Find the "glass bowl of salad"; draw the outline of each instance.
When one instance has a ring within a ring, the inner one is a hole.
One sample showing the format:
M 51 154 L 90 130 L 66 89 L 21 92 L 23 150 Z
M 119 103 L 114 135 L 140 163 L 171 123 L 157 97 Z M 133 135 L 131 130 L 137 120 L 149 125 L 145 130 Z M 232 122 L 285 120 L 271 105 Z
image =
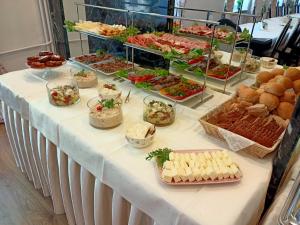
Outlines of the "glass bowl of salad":
M 48 82 L 47 83 L 46 85 L 49 101 L 52 105 L 59 106 L 66 106 L 74 104 L 78 102 L 79 102 L 80 98 L 79 91 L 77 84 L 77 83 L 74 79 L 70 78 L 64 78 L 62 79 L 52 80 Z
M 148 122 L 157 126 L 165 126 L 169 125 L 173 123 L 175 119 L 176 109 L 176 103 L 171 101 L 165 100 L 149 95 L 150 96 L 145 97 L 143 101 L 144 105 L 143 117 L 144 121 Z

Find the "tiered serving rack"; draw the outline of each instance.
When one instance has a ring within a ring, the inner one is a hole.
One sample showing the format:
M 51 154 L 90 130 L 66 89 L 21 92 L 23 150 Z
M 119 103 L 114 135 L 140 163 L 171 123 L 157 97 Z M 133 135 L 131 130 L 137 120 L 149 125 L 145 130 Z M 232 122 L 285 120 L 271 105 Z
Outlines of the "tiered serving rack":
M 223 12 L 209 10 L 195 9 L 179 7 L 175 7 L 174 9 L 178 9 L 182 11 L 187 10 L 200 12 L 208 14 L 206 19 L 198 19 L 168 15 L 163 15 L 155 13 L 140 12 L 138 11 L 122 9 L 79 3 L 75 3 L 76 7 L 78 21 L 80 20 L 79 11 L 79 7 L 90 7 L 99 10 L 103 10 L 124 13 L 124 18 L 123 25 L 127 28 L 135 25 L 135 15 L 142 15 L 159 18 L 166 19 L 171 22 L 170 33 L 177 35 L 178 33 L 174 31 L 173 27 L 174 21 L 185 21 L 196 23 L 204 24 L 211 27 L 212 33 L 211 35 L 205 37 L 196 35 L 192 35 L 180 33 L 180 36 L 185 36 L 190 39 L 206 39 L 209 43 L 209 48 L 204 57 L 207 57 L 206 70 L 204 74 L 201 78 L 194 77 L 192 72 L 180 71 L 169 68 L 171 73 L 178 74 L 186 76 L 190 79 L 195 80 L 203 85 L 205 89 L 202 93 L 188 100 L 182 104 L 193 108 L 199 105 L 213 97 L 213 92 L 207 90 L 207 86 L 215 90 L 226 93 L 226 88 L 229 82 L 229 80 L 232 86 L 246 79 L 247 75 L 244 75 L 244 63 L 241 63 L 241 72 L 233 80 L 228 76 L 230 68 L 232 64 L 232 56 L 237 42 L 238 30 L 238 25 L 239 27 L 241 17 L 253 18 L 253 26 L 250 34 L 251 36 L 246 42 L 247 44 L 247 48 L 245 56 L 242 62 L 246 61 L 251 39 L 255 24 L 257 20 L 257 16 L 239 13 Z M 233 43 L 229 44 L 223 43 L 224 46 L 230 46 L 229 56 L 228 67 L 225 79 L 219 81 L 216 79 L 211 79 L 207 82 L 209 67 L 211 59 L 212 59 L 214 42 L 216 39 L 215 35 L 216 29 L 220 26 L 219 22 L 209 20 L 210 16 L 213 12 L 223 18 L 224 18 L 228 15 L 233 16 L 237 16 L 237 25 L 233 35 L 234 36 Z M 164 52 L 149 48 L 145 48 L 128 42 L 122 43 L 125 47 L 127 64 L 131 60 L 132 70 L 135 66 L 135 50 L 139 50 L 162 56 Z M 106 36 L 90 32 L 75 30 L 79 32 L 81 47 L 81 51 L 84 55 L 82 34 L 105 40 L 111 39 L 111 37 Z M 219 88 L 214 87 L 216 83 L 219 84 Z M 129 57 L 129 49 L 131 49 L 131 57 Z

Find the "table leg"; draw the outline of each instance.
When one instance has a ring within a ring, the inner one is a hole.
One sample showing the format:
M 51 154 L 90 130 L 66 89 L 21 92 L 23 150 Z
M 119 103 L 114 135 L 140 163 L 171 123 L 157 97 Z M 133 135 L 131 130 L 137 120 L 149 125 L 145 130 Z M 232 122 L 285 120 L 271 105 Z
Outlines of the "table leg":
M 51 141 L 47 140 L 46 143 L 46 150 L 48 153 L 47 164 L 48 162 L 48 170 L 49 178 L 48 176 L 49 182 L 50 190 L 55 214 L 64 214 L 64 208 L 62 200 L 60 184 L 59 177 L 59 173 L 57 157 L 57 149 L 56 147 Z
M 82 167 L 81 170 L 81 179 L 82 177 L 81 183 L 81 187 L 82 203 L 83 213 L 85 224 L 86 225 L 94 225 L 94 193 L 95 177 L 88 171 Z
M 29 129 L 30 139 L 32 151 L 34 162 L 36 166 L 38 173 L 42 189 L 43 193 L 43 194 L 45 197 L 50 196 L 50 195 L 47 182 L 47 177 L 45 177 L 42 166 L 41 160 L 39 154 L 38 145 L 37 130 L 34 128 L 30 126 Z
M 68 168 L 68 156 L 62 151 L 60 151 L 60 182 L 62 194 L 63 202 L 68 222 L 69 225 L 75 225 L 75 219 L 72 202 L 70 190 L 70 186 Z
M 82 208 L 81 188 L 80 181 L 80 165 L 71 159 L 70 160 L 70 169 L 69 167 L 70 172 L 71 194 L 74 212 L 75 220 L 77 225 L 84 225 L 83 211 Z
M 3 117 L 5 124 L 6 131 L 10 145 L 10 146 L 12 150 L 13 156 L 15 160 L 17 167 L 20 167 L 20 163 L 17 152 L 14 141 L 12 135 L 12 133 L 9 119 L 8 114 L 8 110 L 6 105 L 2 100 L 2 111 Z
M 95 188 L 95 196 L 94 207 L 95 225 L 112 225 L 112 202 L 113 190 L 109 187 L 101 182 L 100 180 L 96 179 Z

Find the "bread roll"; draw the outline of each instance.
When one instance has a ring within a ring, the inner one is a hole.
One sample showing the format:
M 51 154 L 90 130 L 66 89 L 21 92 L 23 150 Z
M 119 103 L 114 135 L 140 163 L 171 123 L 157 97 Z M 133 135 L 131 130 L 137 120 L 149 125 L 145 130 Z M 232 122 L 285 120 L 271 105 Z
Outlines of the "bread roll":
M 265 92 L 273 94 L 277 96 L 282 96 L 284 93 L 286 89 L 282 84 L 274 82 L 270 82 L 268 83 L 264 86 L 264 88 Z
M 259 102 L 260 103 L 266 105 L 269 111 L 271 111 L 278 107 L 279 103 L 279 98 L 276 96 L 269 93 L 263 93 L 260 95 Z
M 290 91 L 285 91 L 283 96 L 280 97 L 280 101 L 283 102 L 288 102 L 292 104 L 296 103 L 295 102 L 296 96 L 294 92 Z
M 300 78 L 299 80 L 295 80 L 293 83 L 293 88 L 296 94 L 300 93 Z
M 240 100 L 252 103 L 256 103 L 258 101 L 259 95 L 255 90 L 251 88 L 244 85 L 241 85 L 238 90 L 238 95 Z
M 285 88 L 286 89 L 294 88 L 293 87 L 293 82 L 287 77 L 280 75 L 277 76 L 269 81 L 270 82 L 272 81 L 283 85 Z
M 298 80 L 300 79 L 300 70 L 296 69 L 298 68 L 291 67 L 286 70 L 284 75 L 289 78 L 293 81 Z
M 277 110 L 279 116 L 284 119 L 290 119 L 292 115 L 294 109 L 294 105 L 288 102 L 281 102 L 278 107 Z
M 258 73 L 256 77 L 256 82 L 259 84 L 265 83 L 267 82 L 275 76 L 276 75 L 274 75 L 267 71 L 262 71 Z
M 282 75 L 284 74 L 285 70 L 281 68 L 275 68 L 270 71 L 270 72 L 273 76 Z

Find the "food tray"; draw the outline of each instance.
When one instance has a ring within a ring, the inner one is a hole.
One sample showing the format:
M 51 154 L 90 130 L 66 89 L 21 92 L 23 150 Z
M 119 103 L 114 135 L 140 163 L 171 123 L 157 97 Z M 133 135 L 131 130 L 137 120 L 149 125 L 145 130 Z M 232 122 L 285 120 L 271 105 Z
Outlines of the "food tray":
M 226 142 L 228 144 L 224 136 L 220 133 L 219 129 L 224 129 L 212 124 L 208 123 L 207 120 L 213 115 L 221 111 L 223 111 L 223 108 L 228 104 L 235 102 L 236 98 L 237 97 L 233 97 L 208 113 L 199 119 L 199 121 L 207 134 Z M 270 148 L 264 146 L 258 143 L 244 137 L 235 133 L 229 132 L 231 131 L 226 130 L 227 132 L 232 134 L 236 138 L 241 141 L 246 140 L 253 142 L 254 144 L 251 145 L 240 150 L 256 157 L 262 158 L 264 157 L 275 150 L 281 141 L 282 138 L 285 132 L 283 132 L 275 144 Z
M 31 66 L 26 63 L 25 62 L 26 67 L 35 71 L 41 71 L 55 69 L 59 68 L 65 65 L 67 61 L 65 61 L 67 60 L 63 61 L 61 65 L 53 67 L 49 67 L 39 68 L 32 68 Z
M 96 64 L 94 63 L 86 64 L 78 61 L 77 62 L 76 57 L 72 57 L 70 58 L 69 59 L 69 60 L 78 64 L 82 66 L 90 68 L 89 67 L 89 65 L 94 64 Z M 107 59 L 102 60 L 104 61 L 96 62 L 97 63 L 99 63 L 104 62 L 108 60 L 111 60 L 115 57 L 113 56 Z M 85 54 L 88 55 L 93 55 L 97 53 L 92 53 L 90 54 Z
M 186 102 L 191 99 L 204 93 L 205 91 L 205 87 L 203 87 L 203 90 L 201 92 L 197 93 L 194 94 L 183 99 L 179 100 L 177 100 L 169 96 L 162 94 L 160 91 L 143 89 L 143 90 L 151 92 L 155 94 L 158 94 L 160 96 L 170 100 L 174 102 L 182 103 Z M 130 82 L 132 81 L 124 77 L 121 78 L 125 80 L 126 80 Z M 188 80 L 190 80 L 189 78 Z
M 206 77 L 209 79 L 213 80 L 222 81 L 220 82 L 225 82 L 226 80 L 226 79 L 223 79 L 210 76 L 207 75 Z M 232 80 L 234 78 L 240 74 L 241 74 L 242 71 L 241 70 L 239 71 L 233 75 L 227 78 L 227 80 L 228 81 Z M 187 69 L 186 69 L 183 71 L 190 73 L 188 74 L 192 74 L 193 76 L 194 72 Z M 213 68 L 219 67 L 217 66 Z
M 159 90 L 159 95 L 160 95 L 166 98 L 175 102 L 183 103 L 193 98 L 202 94 L 203 94 L 204 91 L 205 93 L 205 89 L 204 86 L 202 91 L 189 96 L 183 99 L 179 100 L 173 98 L 167 95 L 162 94 Z
M 177 183 L 176 183 L 173 181 L 170 183 L 163 180 L 161 176 L 162 172 L 162 168 L 157 165 L 157 163 L 155 163 L 156 171 L 158 176 L 161 181 L 162 182 L 168 185 L 177 186 L 197 185 L 215 184 L 219 184 L 236 183 L 240 181 L 242 177 L 242 173 L 238 165 L 237 166 L 241 174 L 241 177 L 239 178 L 229 178 L 221 180 L 215 180 L 199 181 L 187 182 L 189 181 L 183 182 L 182 181 Z M 198 150 L 175 150 L 172 152 L 181 153 L 198 153 L 208 151 L 219 151 L 215 149 L 200 149 Z
M 132 69 L 132 65 L 133 63 L 130 61 L 128 61 L 128 63 L 131 67 L 126 68 L 117 70 L 117 71 L 111 73 L 107 73 L 99 69 L 94 68 L 91 66 L 96 65 L 107 63 L 110 62 L 114 61 L 112 60 L 114 59 L 109 59 L 101 62 L 90 64 L 89 63 L 89 68 L 90 68 L 95 71 L 99 72 L 107 76 L 115 75 L 118 71 L 123 70 L 128 70 Z M 134 63 L 134 67 L 135 66 L 139 66 L 138 65 Z
M 91 36 L 102 39 L 106 40 L 107 39 L 111 39 L 115 36 L 109 36 L 103 35 L 88 31 L 82 30 L 80 30 L 76 29 L 75 31 L 80 33 L 83 34 L 90 36 Z

